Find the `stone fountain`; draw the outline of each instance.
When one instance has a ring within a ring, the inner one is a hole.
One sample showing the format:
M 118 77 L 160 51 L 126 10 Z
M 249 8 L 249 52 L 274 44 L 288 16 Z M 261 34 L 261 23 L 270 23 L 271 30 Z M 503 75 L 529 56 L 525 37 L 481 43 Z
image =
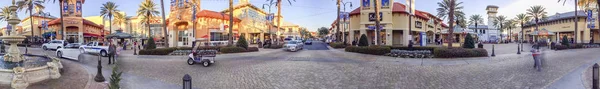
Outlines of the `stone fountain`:
M 56 79 L 61 76 L 59 70 L 63 67 L 59 59 L 45 55 L 21 54 L 20 50 L 18 49 L 17 44 L 23 41 L 27 37 L 17 35 L 16 30 L 11 30 L 9 35 L 0 37 L 4 42 L 10 44 L 7 53 L 1 55 L 0 59 L 4 59 L 0 63 L 0 85 L 9 85 L 15 89 L 26 89 L 29 84 L 39 82 L 45 80 L 52 79 Z M 13 28 L 22 21 L 17 17 L 16 9 L 17 11 L 17 6 L 15 6 L 15 0 L 12 1 L 13 5 L 9 7 L 11 14 L 7 21 Z

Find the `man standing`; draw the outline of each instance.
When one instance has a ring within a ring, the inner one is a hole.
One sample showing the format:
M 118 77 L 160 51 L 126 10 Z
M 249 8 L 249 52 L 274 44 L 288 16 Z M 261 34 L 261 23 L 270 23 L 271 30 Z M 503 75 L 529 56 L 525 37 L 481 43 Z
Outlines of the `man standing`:
M 114 43 L 113 43 L 111 39 L 109 42 L 108 56 L 108 60 L 109 58 L 108 64 L 114 64 L 115 60 L 116 62 L 114 55 L 115 57 L 116 51 L 116 47 Z

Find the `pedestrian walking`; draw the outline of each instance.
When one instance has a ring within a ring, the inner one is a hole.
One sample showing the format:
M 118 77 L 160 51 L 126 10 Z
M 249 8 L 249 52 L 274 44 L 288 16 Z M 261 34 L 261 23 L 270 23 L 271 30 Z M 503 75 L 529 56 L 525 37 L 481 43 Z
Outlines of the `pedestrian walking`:
M 541 71 L 541 53 L 539 49 L 539 45 L 538 44 L 534 44 L 531 51 L 532 52 L 532 56 L 534 60 L 534 69 L 537 69 L 537 71 Z
M 108 59 L 108 64 L 114 64 L 114 61 L 113 61 L 115 57 L 114 57 L 116 53 L 116 45 L 113 43 L 115 42 L 109 41 L 108 57 L 109 61 Z

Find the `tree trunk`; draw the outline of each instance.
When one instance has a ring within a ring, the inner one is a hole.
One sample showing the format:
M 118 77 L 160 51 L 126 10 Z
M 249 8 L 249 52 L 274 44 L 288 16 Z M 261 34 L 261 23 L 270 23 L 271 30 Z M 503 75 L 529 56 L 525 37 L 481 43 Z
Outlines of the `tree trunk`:
M 281 16 L 281 0 L 277 0 L 277 6 L 276 4 L 278 12 L 277 13 L 278 16 Z M 281 21 L 279 17 L 277 20 L 277 31 L 281 30 L 280 29 L 280 21 Z M 273 17 L 276 18 L 277 18 L 277 16 Z
M 159 0 L 161 1 L 161 7 L 162 13 L 161 11 L 162 15 L 162 21 L 163 27 L 162 25 L 163 29 L 163 34 L 165 38 L 166 42 L 165 43 L 166 47 L 169 47 L 169 43 L 167 30 L 165 18 L 164 2 L 163 0 Z M 193 34 L 195 34 L 194 32 Z
M 375 12 L 375 28 L 376 26 L 375 31 L 375 45 L 381 45 L 380 42 L 380 19 L 378 18 L 381 18 L 379 14 L 378 4 L 377 0 L 374 0 Z M 409 33 L 410 35 L 410 32 Z
M 449 19 L 449 23 L 450 21 L 449 26 L 450 26 L 449 29 L 447 38 L 448 40 L 448 45 L 449 47 L 453 47 L 452 44 L 454 40 L 453 38 L 452 40 L 453 35 L 454 25 L 454 11 L 455 7 L 454 9 L 455 5 L 454 7 L 455 0 L 451 0 L 450 3 L 451 3 L 450 6 L 450 10 L 448 15 Z
M 340 0 L 337 0 L 337 16 L 336 23 L 337 21 L 336 28 L 336 32 L 335 30 L 336 34 L 335 32 L 336 42 L 339 42 L 340 38 L 339 32 L 340 28 L 340 3 L 341 5 Z M 377 3 L 376 0 L 374 0 L 375 2 L 376 3 Z M 374 12 L 377 12 L 377 8 L 376 11 Z M 374 5 L 377 6 L 377 4 Z
M 147 33 L 148 35 L 148 39 L 153 39 L 151 36 L 151 31 L 149 23 L 151 16 L 150 18 L 150 13 L 147 13 L 147 22 L 146 23 L 148 31 Z
M 229 22 L 230 20 L 229 25 L 229 34 L 228 39 L 229 37 L 229 44 L 227 45 L 233 45 L 233 37 L 234 35 L 232 29 L 233 31 L 233 20 L 234 22 L 233 17 L 233 9 L 232 4 L 233 6 L 233 0 L 228 0 L 230 1 L 229 4 L 229 13 L 230 17 L 229 20 L 230 18 Z
M 475 23 L 475 28 L 474 32 L 477 33 L 479 32 L 477 32 L 478 26 L 478 24 L 476 20 Z M 478 39 L 480 38 L 478 37 L 477 37 Z
M 29 15 L 30 19 L 31 35 L 30 37 L 33 37 L 34 35 L 34 26 L 33 21 L 34 23 L 34 18 L 32 17 L 33 15 L 32 16 L 33 11 L 32 8 L 34 7 L 30 6 L 29 7 L 29 11 L 30 11 Z M 28 39 L 27 41 L 31 40 L 32 39 Z M 31 4 L 31 1 L 30 2 Z
M 575 13 L 574 28 L 575 28 L 574 31 L 575 31 L 574 34 L 575 37 L 574 38 L 573 43 L 577 43 L 578 38 L 577 40 L 578 37 L 579 39 L 578 35 L 579 35 L 578 31 L 579 33 L 578 28 L 578 18 L 577 14 L 578 16 L 577 5 L 577 0 L 575 0 L 574 4 L 575 6 L 574 5 L 575 9 L 574 7 L 575 11 L 574 9 Z M 583 39 L 582 37 L 581 39 Z
M 63 33 L 65 27 L 64 26 L 64 22 L 63 11 L 65 10 L 61 9 L 60 13 L 61 23 L 60 33 L 61 37 L 60 39 L 62 39 L 64 35 L 64 31 Z M 58 8 L 63 8 L 63 2 L 64 4 L 63 0 L 59 0 L 60 4 L 59 5 L 60 7 Z M 55 30 L 55 35 L 59 33 L 60 32 Z M 103 32 L 101 36 L 103 37 L 103 33 L 104 34 Z
M 113 14 L 109 13 L 109 34 L 112 34 L 112 15 Z

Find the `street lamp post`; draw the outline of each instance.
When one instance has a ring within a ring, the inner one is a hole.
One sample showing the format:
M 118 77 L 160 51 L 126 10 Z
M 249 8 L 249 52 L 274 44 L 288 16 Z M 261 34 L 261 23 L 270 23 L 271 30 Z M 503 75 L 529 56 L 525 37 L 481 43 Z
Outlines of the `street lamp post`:
M 269 17 L 270 17 L 270 14 L 272 14 L 271 11 L 271 7 L 274 5 L 276 5 L 276 3 L 270 3 L 268 4 L 263 4 L 263 9 L 265 9 L 265 6 L 268 6 L 269 9 L 268 10 L 269 15 L 266 16 Z M 271 32 L 271 25 L 266 25 L 268 26 L 267 29 L 268 27 L 269 38 L 271 42 L 270 43 L 274 42 L 273 41 L 273 36 Z M 273 19 L 274 18 L 269 18 L 271 19 L 266 19 L 269 21 L 265 24 L 267 24 L 271 23 L 272 25 Z M 274 17 L 274 14 L 273 15 Z
M 345 21 L 344 26 L 344 28 L 342 32 L 342 39 L 344 44 L 346 44 L 346 39 L 347 41 L 346 37 L 345 32 L 348 27 L 347 28 L 348 24 L 345 22 L 347 22 L 346 19 L 348 19 L 348 14 L 350 13 L 346 12 L 346 4 L 350 3 L 349 4 L 350 8 L 352 8 L 352 3 L 350 2 L 344 2 L 343 5 L 344 8 L 343 9 L 345 13 L 344 16 L 345 14 L 344 19 L 344 23 Z

